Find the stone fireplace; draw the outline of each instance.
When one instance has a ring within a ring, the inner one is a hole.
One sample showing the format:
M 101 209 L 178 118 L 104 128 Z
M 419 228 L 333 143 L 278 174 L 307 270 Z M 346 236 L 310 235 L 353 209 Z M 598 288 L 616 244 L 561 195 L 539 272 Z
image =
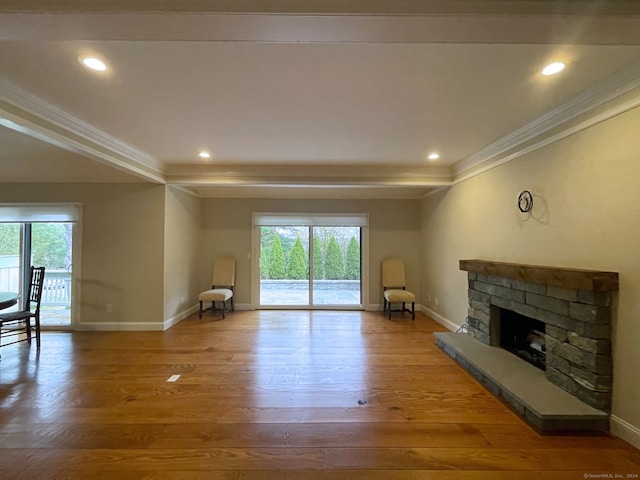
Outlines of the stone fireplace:
M 478 260 L 460 260 L 460 269 L 468 272 L 468 300 L 467 333 L 484 344 L 506 349 L 545 371 L 546 379 L 590 406 L 606 412 L 610 412 L 612 389 L 612 362 L 611 339 L 612 309 L 618 289 L 618 273 L 502 263 Z

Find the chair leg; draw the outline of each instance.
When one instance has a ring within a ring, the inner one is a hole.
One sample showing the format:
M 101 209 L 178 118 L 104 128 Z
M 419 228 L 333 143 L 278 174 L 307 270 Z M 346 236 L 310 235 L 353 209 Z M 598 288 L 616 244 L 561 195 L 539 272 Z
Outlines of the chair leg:
M 412 315 L 412 320 L 415 320 L 415 302 L 412 302 L 412 307 L 411 311 Z
M 202 318 L 203 310 L 203 302 L 201 301 L 199 301 L 199 316 L 200 320 Z
M 38 314 L 35 318 L 35 329 L 36 345 L 38 350 L 40 350 L 41 342 L 40 336 L 41 331 L 40 324 L 40 318 Z
M 24 320 L 25 324 L 25 333 L 27 342 L 30 346 L 31 342 L 31 318 L 29 317 Z
M 227 302 L 223 300 L 222 303 L 222 319 L 225 319 L 225 314 Z

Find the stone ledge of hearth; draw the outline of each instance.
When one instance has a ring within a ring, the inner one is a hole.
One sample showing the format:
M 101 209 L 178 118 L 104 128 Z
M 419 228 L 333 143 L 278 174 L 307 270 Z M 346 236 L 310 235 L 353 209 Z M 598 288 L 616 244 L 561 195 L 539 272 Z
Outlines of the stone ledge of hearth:
M 603 432 L 609 430 L 609 413 L 591 407 L 547 380 L 544 372 L 501 348 L 486 345 L 470 336 L 462 333 L 435 332 L 437 346 L 463 367 L 492 393 L 501 399 L 535 428 L 542 433 L 579 432 Z

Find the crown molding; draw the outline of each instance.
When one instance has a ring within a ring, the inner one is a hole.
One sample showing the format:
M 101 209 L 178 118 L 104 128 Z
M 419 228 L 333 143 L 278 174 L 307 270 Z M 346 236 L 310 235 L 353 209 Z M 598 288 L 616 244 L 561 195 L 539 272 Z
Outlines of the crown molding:
M 132 147 L 53 105 L 5 80 L 0 78 L 0 123 L 4 126 L 36 138 L 40 140 L 111 165 L 147 180 L 164 183 L 161 163 L 149 155 Z
M 431 189 L 425 192 L 420 198 L 420 199 L 424 199 L 436 194 L 447 189 L 452 185 L 453 185 L 453 181 L 451 185 L 445 185 L 434 188 Z
M 267 3 L 254 0 L 235 0 L 231 2 L 227 0 L 182 0 L 178 3 L 173 0 L 102 0 L 98 2 L 88 2 L 84 0 L 3 0 L 0 11 L 23 12 L 40 12 L 44 11 L 67 12 L 168 12 L 185 11 L 195 13 L 219 12 L 236 13 L 295 13 L 353 14 L 357 13 L 378 14 L 443 14 L 447 13 L 466 14 L 485 14 L 489 13 L 504 14 L 524 13 L 533 14 L 587 14 L 596 11 L 600 14 L 629 14 L 639 12 L 640 6 L 635 0 L 619 0 L 603 2 L 594 7 L 592 0 L 575 0 L 559 6 L 557 0 L 422 0 L 418 2 L 411 0 L 369 0 L 365 3 L 360 0 L 298 0 L 294 2 L 287 0 L 271 0 Z
M 329 199 L 336 200 L 377 200 L 381 199 L 418 200 L 432 187 L 392 187 L 366 186 L 304 186 L 286 185 L 273 187 L 257 186 L 212 186 L 190 187 L 201 198 L 231 198 L 244 199 L 248 198 L 265 199 L 306 199 L 325 200 Z
M 395 0 L 391 2 L 384 0 L 300 0 L 293 2 L 286 0 L 271 0 L 267 2 L 252 0 L 182 0 L 178 3 L 174 0 L 102 0 L 98 2 L 88 2 L 84 0 L 4 0 L 0 6 L 0 12 L 21 13 L 38 13 L 49 12 L 58 14 L 71 13 L 171 13 L 184 12 L 196 14 L 217 13 L 251 14 L 324 15 L 478 15 L 562 15 L 566 16 L 587 15 L 629 15 L 640 14 L 640 6 L 636 0 L 621 0 L 598 2 L 595 6 L 593 0 L 573 0 L 559 5 L 557 0 Z
M 452 180 L 450 168 L 446 167 L 388 167 L 378 166 L 374 167 L 352 166 L 292 166 L 281 165 L 273 166 L 251 165 L 169 165 L 165 177 L 168 184 L 187 187 L 208 186 L 272 186 L 319 187 L 323 186 L 338 187 L 359 187 L 364 186 L 395 187 L 399 186 L 410 187 L 428 187 L 450 185 Z
M 249 9 L 243 12 L 171 10 L 148 11 L 140 10 L 99 10 L 79 11 L 49 8 L 45 10 L 23 11 L 0 11 L 0 40 L 25 41 L 220 41 L 298 43 L 437 43 L 552 44 L 596 45 L 640 45 L 640 15 L 591 13 L 587 14 L 518 12 L 460 13 L 465 11 L 436 9 L 439 13 L 374 13 L 368 12 L 326 13 L 282 12 L 268 13 Z
M 167 184 L 167 187 L 181 192 L 197 198 L 202 198 L 202 196 L 196 191 L 195 191 L 191 188 L 175 184 Z
M 477 152 L 452 166 L 454 184 L 471 177 L 562 139 L 637 106 L 640 101 L 640 91 L 631 99 L 609 108 L 602 112 L 595 112 L 598 108 L 616 100 L 635 90 L 640 90 L 640 62 L 636 62 L 618 73 L 611 76 L 562 105 Z M 580 117 L 591 115 L 587 120 L 579 121 Z
M 538 141 L 512 152 L 507 155 L 493 161 L 480 165 L 475 168 L 455 177 L 452 183 L 456 184 L 504 164 L 530 153 L 559 141 L 569 136 L 573 135 L 628 111 L 640 106 L 640 91 L 636 96 L 609 108 L 578 123 L 568 126 L 557 133 L 545 137 Z
M 243 177 L 201 176 L 189 176 L 177 179 L 171 177 L 167 179 L 167 184 L 173 186 L 178 185 L 183 187 L 216 186 L 243 186 L 266 187 L 285 187 L 289 186 L 298 188 L 309 187 L 329 187 L 333 188 L 346 187 L 428 187 L 450 185 L 450 180 L 437 180 L 426 177 L 415 179 L 380 178 L 364 179 L 358 179 L 351 177 L 310 177 L 306 176 L 294 177 L 289 176 L 285 177 L 273 176 L 265 177 L 249 176 Z

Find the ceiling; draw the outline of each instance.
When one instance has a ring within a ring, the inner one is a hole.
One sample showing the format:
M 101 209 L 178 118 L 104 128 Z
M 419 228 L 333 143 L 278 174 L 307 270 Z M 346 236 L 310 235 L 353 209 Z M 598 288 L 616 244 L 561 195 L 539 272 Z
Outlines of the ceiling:
M 0 182 L 155 182 L 179 186 L 203 197 L 354 198 L 418 198 L 640 105 L 640 2 L 626 1 L 395 1 L 183 1 L 105 0 L 100 2 L 3 0 L 0 11 Z M 87 70 L 77 60 L 83 53 L 102 57 L 109 67 L 103 74 Z M 545 64 L 560 60 L 567 66 L 562 73 L 547 78 L 539 73 Z M 202 149 L 212 153 L 207 160 L 197 157 Z M 441 154 L 436 161 L 426 159 L 431 151 Z

